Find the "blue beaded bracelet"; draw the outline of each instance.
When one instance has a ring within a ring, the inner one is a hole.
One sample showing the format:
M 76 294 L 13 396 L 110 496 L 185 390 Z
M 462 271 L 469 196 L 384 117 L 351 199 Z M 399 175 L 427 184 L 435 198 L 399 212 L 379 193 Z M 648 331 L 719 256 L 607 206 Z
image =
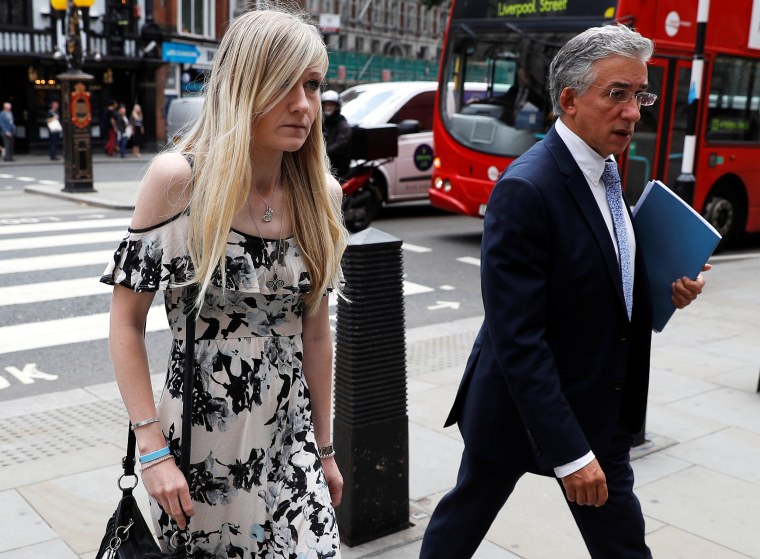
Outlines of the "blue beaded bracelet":
M 168 446 L 165 447 L 140 457 L 139 460 L 141 464 L 145 464 L 154 460 L 161 458 L 170 454 L 170 450 Z

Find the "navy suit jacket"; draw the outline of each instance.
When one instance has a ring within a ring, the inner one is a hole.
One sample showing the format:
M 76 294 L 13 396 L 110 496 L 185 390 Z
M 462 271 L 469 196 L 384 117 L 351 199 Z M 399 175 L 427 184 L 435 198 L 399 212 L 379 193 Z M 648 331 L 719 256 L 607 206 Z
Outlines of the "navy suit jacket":
M 651 334 L 651 301 L 643 261 L 638 250 L 635 261 L 633 320 L 627 318 L 614 244 L 585 177 L 553 127 L 544 139 L 512 163 L 495 186 L 487 205 L 482 246 L 481 277 L 485 319 L 467 364 L 461 385 L 446 424 L 458 423 L 468 451 L 482 459 L 498 462 L 508 461 L 525 471 L 552 475 L 552 468 L 577 460 L 591 450 L 599 457 L 604 456 L 615 430 L 621 426 L 635 434 L 644 423 L 647 399 Z

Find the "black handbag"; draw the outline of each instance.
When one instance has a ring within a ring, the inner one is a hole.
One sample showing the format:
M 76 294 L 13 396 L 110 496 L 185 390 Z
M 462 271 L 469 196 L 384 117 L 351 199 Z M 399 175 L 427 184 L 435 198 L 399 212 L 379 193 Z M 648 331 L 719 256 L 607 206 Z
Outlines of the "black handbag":
M 139 509 L 132 492 L 139 482 L 135 470 L 135 456 L 136 438 L 130 427 L 128 437 L 126 454 L 122 461 L 124 473 L 119 477 L 118 485 L 122 492 L 122 496 L 113 515 L 107 522 L 105 534 L 95 559 L 183 559 L 191 557 L 191 543 L 187 533 L 179 531 L 172 535 L 170 545 L 174 550 L 170 552 L 164 552 L 160 549 Z M 196 291 L 191 288 L 185 291 L 191 292 L 185 302 L 186 328 L 186 344 L 183 395 L 182 436 L 180 459 L 180 468 L 185 478 L 189 480 L 191 429 L 192 393 L 194 367 L 195 321 L 191 319 L 192 307 L 192 293 Z M 134 485 L 122 485 L 123 480 L 130 477 L 134 478 Z

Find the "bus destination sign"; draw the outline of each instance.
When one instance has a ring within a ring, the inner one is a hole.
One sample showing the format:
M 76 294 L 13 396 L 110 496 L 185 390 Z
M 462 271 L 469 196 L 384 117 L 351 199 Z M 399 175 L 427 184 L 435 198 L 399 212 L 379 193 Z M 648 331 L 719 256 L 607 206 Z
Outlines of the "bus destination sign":
M 453 19 L 507 18 L 512 19 L 550 17 L 587 17 L 613 19 L 617 5 L 616 0 L 489 0 L 485 2 L 481 0 L 460 0 L 455 2 Z

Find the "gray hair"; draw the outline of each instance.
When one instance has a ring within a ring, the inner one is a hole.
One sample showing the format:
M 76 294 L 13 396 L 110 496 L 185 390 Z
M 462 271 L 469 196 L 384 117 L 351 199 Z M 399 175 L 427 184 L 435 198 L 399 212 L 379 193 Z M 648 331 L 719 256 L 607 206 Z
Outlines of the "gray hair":
M 558 116 L 564 113 L 560 105 L 560 94 L 566 87 L 570 87 L 580 94 L 584 93 L 596 78 L 594 63 L 599 60 L 614 55 L 638 59 L 645 63 L 651 58 L 654 48 L 654 43 L 628 27 L 623 25 L 608 25 L 600 27 L 591 28 L 572 38 L 561 48 L 552 61 L 549 70 L 549 87 L 553 111 Z

